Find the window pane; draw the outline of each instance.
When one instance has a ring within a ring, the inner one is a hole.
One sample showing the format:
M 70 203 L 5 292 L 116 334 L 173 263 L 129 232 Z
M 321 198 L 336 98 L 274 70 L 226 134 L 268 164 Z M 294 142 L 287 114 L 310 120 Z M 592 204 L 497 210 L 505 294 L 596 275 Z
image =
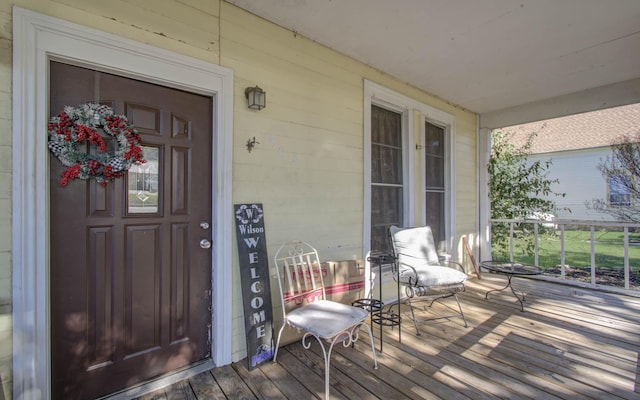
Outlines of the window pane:
M 371 139 L 372 143 L 382 144 L 390 146 L 399 147 L 401 146 L 401 114 L 381 108 L 376 106 L 372 106 L 372 110 Z
M 445 225 L 444 200 L 445 196 L 443 192 L 426 192 L 426 219 L 427 225 L 431 227 L 434 237 L 436 245 L 440 249 L 444 249 L 445 243 L 444 244 L 445 236 Z
M 426 182 L 426 187 L 432 189 L 439 189 L 444 190 L 444 158 L 431 156 L 426 156 L 425 176 Z
M 403 191 L 401 187 L 372 186 L 371 193 L 372 197 L 371 218 L 372 229 L 371 236 L 371 250 L 387 252 L 391 250 L 388 240 L 388 228 L 393 225 L 402 226 L 402 217 Z
M 444 128 L 428 123 L 426 123 L 425 128 L 425 182 L 427 189 L 435 189 L 444 190 L 444 132 L 445 134 Z
M 437 156 L 444 157 L 444 128 L 428 123 L 426 125 L 426 131 L 425 150 L 427 155 L 433 155 Z
M 425 187 L 426 185 L 425 200 L 426 204 L 425 213 L 426 224 L 431 227 L 437 247 L 441 251 L 446 251 L 445 199 L 445 129 L 427 122 L 425 128 Z
M 402 184 L 402 153 L 400 149 L 372 144 L 372 175 L 371 179 L 373 183 Z
M 619 206 L 627 206 L 631 205 L 631 196 L 630 183 L 629 177 L 622 175 L 611 175 L 609 178 L 609 201 L 610 205 Z
M 388 228 L 392 225 L 402 226 L 403 220 L 403 189 L 402 118 L 401 114 L 372 105 L 371 136 L 372 143 L 371 151 L 371 250 L 386 252 L 392 251 L 388 237 Z
M 133 165 L 128 172 L 128 190 L 127 207 L 128 213 L 159 213 L 158 183 L 159 157 L 160 152 L 158 147 L 141 146 L 146 163 L 139 165 Z

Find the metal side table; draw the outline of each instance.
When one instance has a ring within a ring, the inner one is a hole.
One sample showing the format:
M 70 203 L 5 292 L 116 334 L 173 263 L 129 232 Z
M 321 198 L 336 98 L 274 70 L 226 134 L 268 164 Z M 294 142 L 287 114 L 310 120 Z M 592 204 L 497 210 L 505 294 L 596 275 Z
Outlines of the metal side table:
M 375 265 L 377 268 L 378 299 L 373 298 L 373 289 L 369 293 L 369 297 L 356 300 L 352 303 L 353 306 L 360 307 L 367 310 L 370 314 L 370 318 L 371 322 L 377 324 L 379 328 L 380 352 L 383 353 L 383 345 L 382 328 L 386 326 L 391 327 L 398 326 L 398 338 L 401 343 L 401 335 L 400 298 L 400 288 L 397 284 L 398 298 L 398 312 L 384 311 L 384 304 L 382 300 L 382 267 L 396 262 L 396 258 L 393 254 L 379 253 L 373 253 L 366 259 L 370 263 L 369 278 L 370 282 L 373 283 L 373 270 Z
M 495 273 L 502 274 L 507 276 L 507 282 L 506 286 L 500 289 L 495 289 L 487 291 L 485 295 L 485 300 L 488 299 L 488 294 L 495 291 L 501 291 L 510 288 L 515 297 L 519 300 L 521 307 L 521 311 L 524 312 L 524 302 L 526 299 L 523 291 L 520 297 L 514 289 L 512 285 L 512 278 L 515 276 L 539 275 L 542 273 L 541 269 L 537 266 L 511 261 L 482 261 L 480 264 L 481 267 Z

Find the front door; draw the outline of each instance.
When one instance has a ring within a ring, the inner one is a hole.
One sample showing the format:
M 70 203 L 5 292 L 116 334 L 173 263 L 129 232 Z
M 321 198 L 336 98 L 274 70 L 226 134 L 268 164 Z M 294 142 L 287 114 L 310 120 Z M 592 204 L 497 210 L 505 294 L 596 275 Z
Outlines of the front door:
M 146 164 L 133 167 L 126 176 L 102 186 L 94 180 L 73 180 L 65 188 L 59 185 L 60 175 L 65 169 L 55 156 L 50 155 L 50 239 L 50 283 L 52 371 L 52 394 L 55 399 L 94 398 L 123 389 L 210 357 L 211 308 L 211 249 L 207 246 L 211 237 L 212 183 L 212 98 L 61 63 L 51 62 L 50 67 L 50 115 L 55 115 L 67 105 L 75 106 L 88 102 L 97 102 L 113 107 L 115 113 L 125 115 L 141 135 Z

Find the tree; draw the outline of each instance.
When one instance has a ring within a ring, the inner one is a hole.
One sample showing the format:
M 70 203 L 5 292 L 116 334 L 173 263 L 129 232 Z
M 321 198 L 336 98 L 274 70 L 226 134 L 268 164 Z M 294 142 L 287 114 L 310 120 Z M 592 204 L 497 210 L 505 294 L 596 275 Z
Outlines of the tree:
M 565 193 L 557 193 L 552 189 L 552 185 L 559 183 L 557 179 L 548 178 L 549 170 L 552 165 L 552 160 L 529 162 L 532 145 L 537 133 L 531 133 L 522 147 L 518 148 L 508 141 L 514 134 L 498 130 L 492 132 L 492 144 L 491 155 L 488 166 L 489 178 L 489 194 L 492 219 L 525 219 L 532 216 L 553 214 L 556 207 L 554 201 L 549 199 L 553 196 L 565 196 Z M 493 223 L 492 228 L 492 248 L 505 255 L 509 238 L 509 228 L 508 224 Z M 526 227 L 519 223 L 516 227 L 516 235 L 522 236 L 524 246 L 521 250 L 529 254 L 533 252 L 534 243 L 530 235 L 524 235 Z
M 621 135 L 612 142 L 611 146 L 612 154 L 600 162 L 598 169 L 614 191 L 610 191 L 608 199 L 593 199 L 590 205 L 587 201 L 587 207 L 613 216 L 620 221 L 629 222 L 640 222 L 640 210 L 636 203 L 640 196 L 640 130 L 632 135 Z

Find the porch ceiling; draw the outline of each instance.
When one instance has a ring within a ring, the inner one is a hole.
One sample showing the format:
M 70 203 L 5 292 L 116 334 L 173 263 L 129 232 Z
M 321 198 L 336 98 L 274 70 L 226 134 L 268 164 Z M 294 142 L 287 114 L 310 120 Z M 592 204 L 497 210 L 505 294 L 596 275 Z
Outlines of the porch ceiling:
M 385 72 L 450 102 L 480 114 L 495 113 L 507 108 L 537 102 L 586 90 L 640 78 L 640 1 L 636 0 L 453 0 L 347 0 L 226 0 L 231 3 Z

